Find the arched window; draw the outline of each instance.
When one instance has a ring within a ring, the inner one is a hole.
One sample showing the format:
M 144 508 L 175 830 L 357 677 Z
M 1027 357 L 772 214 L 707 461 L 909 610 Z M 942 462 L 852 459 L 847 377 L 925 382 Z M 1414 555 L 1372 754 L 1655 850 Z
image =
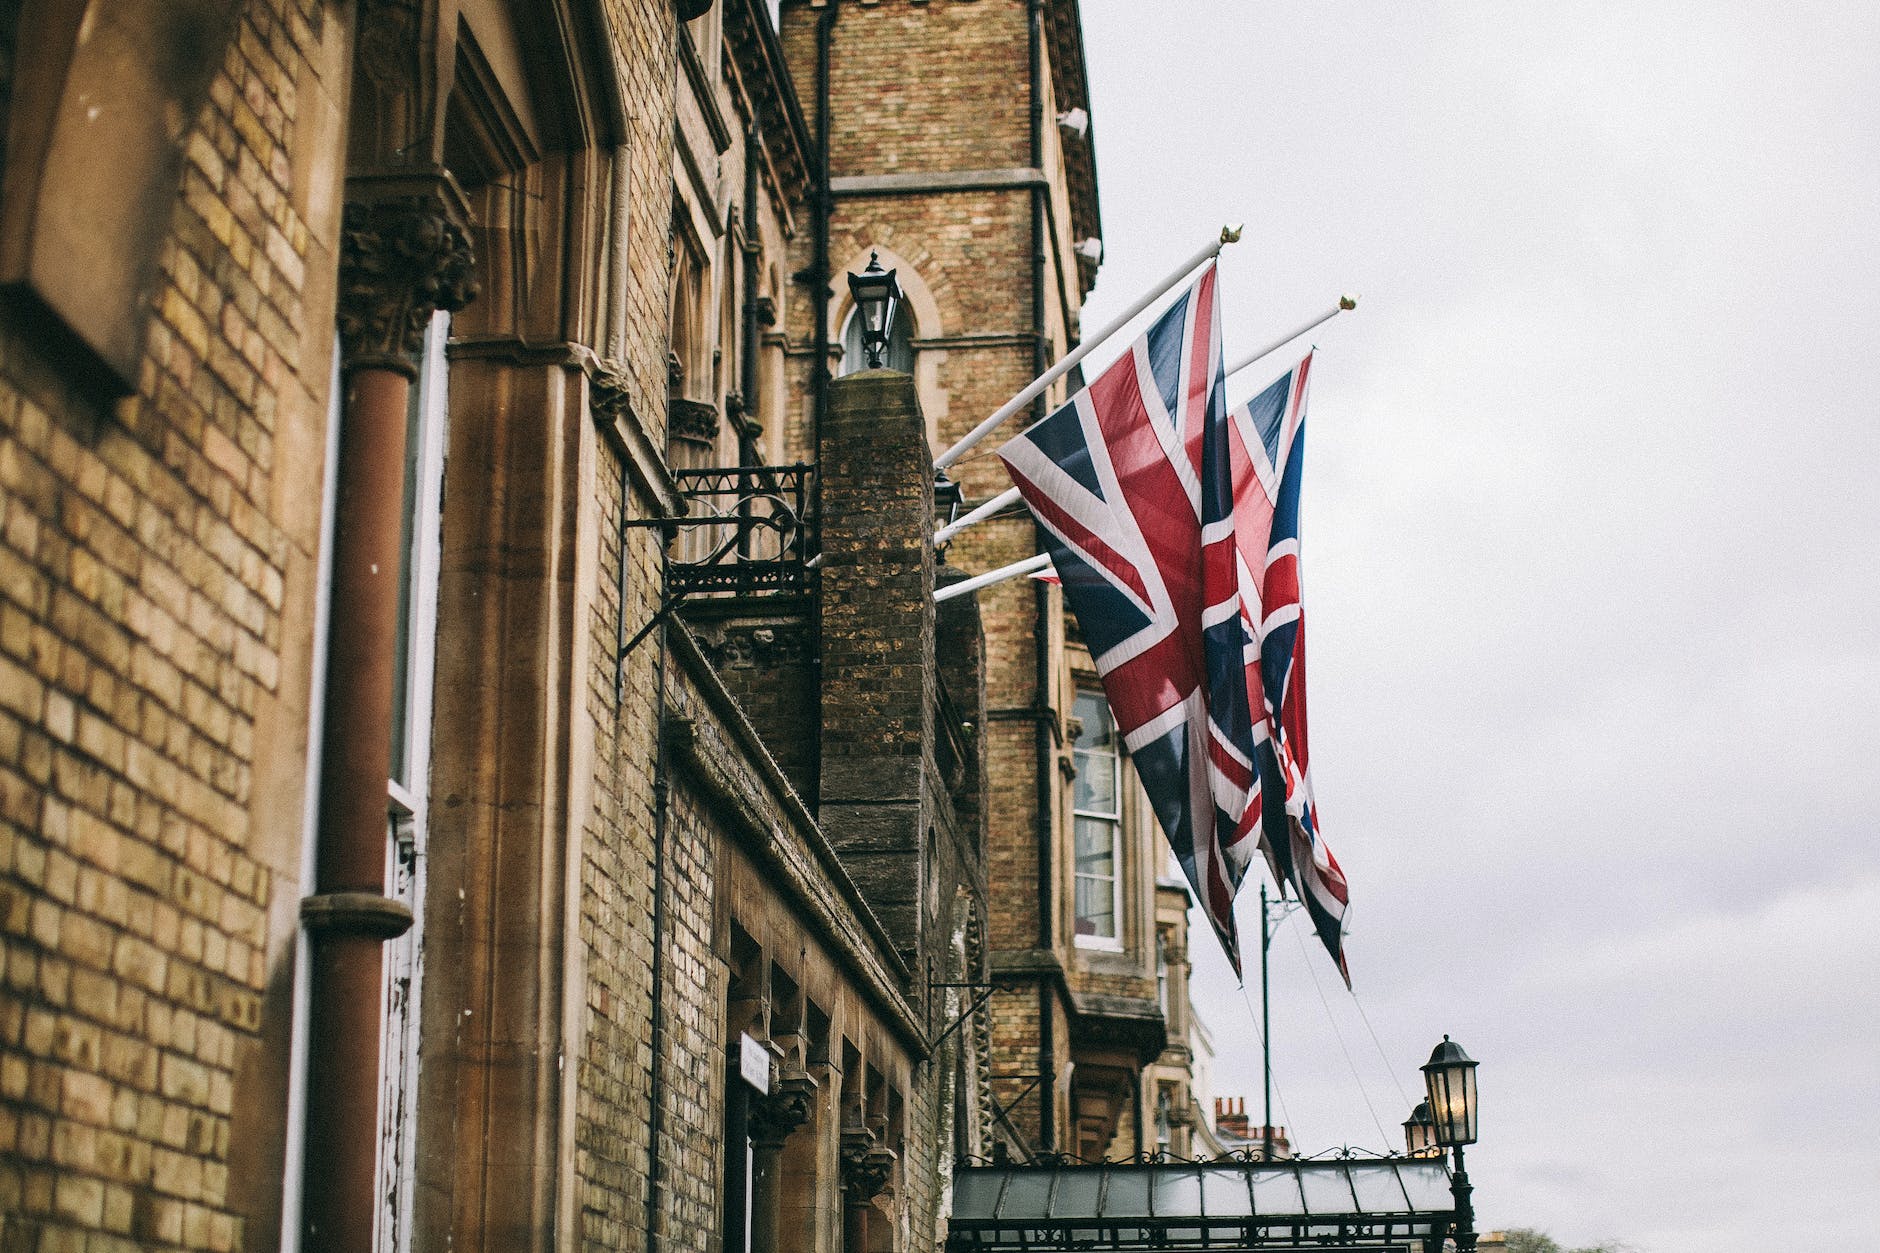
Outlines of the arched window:
M 910 374 L 914 371 L 914 357 L 912 328 L 908 310 L 903 305 L 890 328 L 888 342 L 882 354 L 882 367 Z M 867 368 L 868 359 L 863 347 L 861 321 L 852 309 L 845 324 L 842 335 L 843 351 L 838 375 L 846 375 Z

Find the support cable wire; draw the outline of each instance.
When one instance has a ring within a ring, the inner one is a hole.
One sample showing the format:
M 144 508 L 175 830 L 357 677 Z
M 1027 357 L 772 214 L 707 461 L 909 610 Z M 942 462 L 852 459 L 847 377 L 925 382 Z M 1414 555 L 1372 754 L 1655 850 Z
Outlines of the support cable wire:
M 1392 1142 L 1392 1138 L 1379 1117 L 1352 1056 L 1344 1041 L 1313 965 L 1313 960 L 1300 928 L 1296 924 L 1291 928 L 1300 947 L 1305 965 L 1327 1015 L 1328 1020 L 1362 1098 L 1384 1142 L 1388 1144 Z
M 1416 1102 L 1407 1094 L 1390 1059 L 1369 1019 L 1362 1002 L 1358 1000 L 1355 991 L 1351 991 L 1352 999 L 1383 1062 L 1387 1073 L 1398 1092 L 1401 1101 L 1406 1109 L 1412 1108 Z
M 1265 1047 L 1265 1029 L 1252 1006 L 1246 986 L 1243 981 L 1239 986 L 1241 997 L 1260 1044 Z M 1291 1116 L 1278 1081 L 1275 1079 L 1272 1084 L 1274 1097 L 1279 1107 L 1284 1123 L 1293 1133 L 1292 1139 L 1296 1142 L 1298 1129 Z

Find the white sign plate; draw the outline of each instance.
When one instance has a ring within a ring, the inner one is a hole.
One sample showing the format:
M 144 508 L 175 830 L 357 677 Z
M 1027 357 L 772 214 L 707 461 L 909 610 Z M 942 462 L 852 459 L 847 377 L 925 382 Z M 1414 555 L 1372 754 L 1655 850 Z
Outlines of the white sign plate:
M 740 1049 L 740 1072 L 743 1079 L 761 1094 L 768 1095 L 770 1088 L 771 1057 L 767 1048 L 750 1034 L 741 1032 Z

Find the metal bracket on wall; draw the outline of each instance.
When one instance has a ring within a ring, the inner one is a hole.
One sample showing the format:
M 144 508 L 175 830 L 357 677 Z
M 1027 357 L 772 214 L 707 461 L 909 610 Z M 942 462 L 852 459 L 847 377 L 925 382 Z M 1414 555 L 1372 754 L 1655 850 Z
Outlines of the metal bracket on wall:
M 672 476 L 688 511 L 680 516 L 622 520 L 619 525 L 622 553 L 620 640 L 616 658 L 616 704 L 624 694 L 626 657 L 689 596 L 701 593 L 742 596 L 807 592 L 822 561 L 812 511 L 814 465 L 798 463 L 786 466 L 749 466 L 678 470 Z M 661 528 L 668 546 L 684 532 L 707 535 L 706 551 L 691 560 L 676 560 L 662 549 L 660 607 L 630 639 L 625 639 L 626 568 L 625 537 L 630 530 Z

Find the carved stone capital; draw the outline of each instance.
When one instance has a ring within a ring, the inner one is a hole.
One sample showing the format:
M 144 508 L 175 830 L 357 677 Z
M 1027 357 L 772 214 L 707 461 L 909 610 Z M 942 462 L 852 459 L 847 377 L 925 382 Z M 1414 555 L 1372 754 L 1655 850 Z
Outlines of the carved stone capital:
M 714 403 L 674 397 L 669 403 L 670 434 L 672 438 L 706 446 L 715 443 L 719 427 L 719 413 Z
M 759 621 L 726 623 L 719 632 L 702 631 L 701 645 L 715 669 L 744 669 L 773 670 L 780 667 L 806 665 L 811 656 L 811 637 L 806 623 L 764 619 Z
M 455 311 L 468 305 L 477 294 L 468 212 L 454 183 L 442 172 L 432 176 L 350 179 L 341 232 L 338 323 L 347 368 L 385 368 L 415 378 L 425 330 L 437 310 Z
M 748 1133 L 758 1148 L 780 1148 L 792 1133 L 808 1121 L 817 1089 L 815 1081 L 806 1076 L 780 1080 L 769 1095 L 752 1097 L 748 1115 Z
M 841 1186 L 848 1206 L 865 1205 L 884 1190 L 891 1176 L 896 1159 L 895 1153 L 881 1145 L 873 1132 L 857 1129 L 843 1132 L 840 1147 Z
M 631 381 L 620 362 L 602 361 L 589 375 L 590 401 L 597 418 L 609 422 L 623 418 L 631 412 Z

